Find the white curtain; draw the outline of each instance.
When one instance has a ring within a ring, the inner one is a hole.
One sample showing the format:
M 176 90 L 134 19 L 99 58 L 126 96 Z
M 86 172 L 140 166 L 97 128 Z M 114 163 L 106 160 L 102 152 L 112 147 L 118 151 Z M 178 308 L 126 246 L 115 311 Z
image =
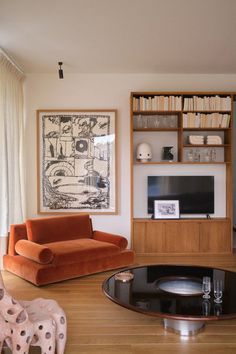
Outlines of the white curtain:
M 6 237 L 8 233 L 10 224 L 17 223 L 21 223 L 24 219 L 24 212 L 25 208 L 24 197 L 24 168 L 23 164 L 24 158 L 23 144 L 24 136 L 23 137 L 24 127 L 23 100 L 23 75 L 0 51 L 0 242 L 2 237 Z

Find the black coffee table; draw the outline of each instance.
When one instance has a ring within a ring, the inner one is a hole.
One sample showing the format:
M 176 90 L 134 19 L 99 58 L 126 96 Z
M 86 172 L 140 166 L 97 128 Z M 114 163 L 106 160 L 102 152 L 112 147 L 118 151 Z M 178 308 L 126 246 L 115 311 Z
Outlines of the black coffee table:
M 103 290 L 106 296 L 114 302 L 128 309 L 149 315 L 163 318 L 164 328 L 173 331 L 182 335 L 192 335 L 197 333 L 204 328 L 206 321 L 216 320 L 231 319 L 236 318 L 236 272 L 220 269 L 208 267 L 179 265 L 148 265 L 126 269 L 122 272 L 116 273 L 103 282 Z M 222 279 L 224 288 L 223 292 L 222 303 L 218 304 L 214 302 L 213 288 L 210 294 L 211 296 L 209 300 L 203 299 L 201 285 L 203 276 L 210 276 L 212 283 L 214 279 Z

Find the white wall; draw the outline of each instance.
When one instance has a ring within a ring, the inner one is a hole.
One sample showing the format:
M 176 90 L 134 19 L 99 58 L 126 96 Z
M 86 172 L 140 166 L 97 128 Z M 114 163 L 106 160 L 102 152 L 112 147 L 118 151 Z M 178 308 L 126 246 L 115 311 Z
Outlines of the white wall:
M 236 91 L 236 75 L 184 75 L 170 74 L 166 75 L 150 74 L 67 74 L 65 70 L 64 75 L 64 80 L 59 80 L 57 75 L 43 74 L 28 74 L 25 83 L 26 105 L 26 138 L 27 160 L 27 217 L 37 217 L 37 199 L 36 186 L 37 182 L 36 155 L 36 116 L 35 111 L 38 109 L 76 109 L 118 109 L 118 181 L 119 215 L 99 215 L 93 216 L 93 223 L 95 228 L 110 232 L 119 233 L 124 235 L 130 239 L 130 164 L 129 143 L 130 139 L 129 122 L 129 99 L 131 91 Z

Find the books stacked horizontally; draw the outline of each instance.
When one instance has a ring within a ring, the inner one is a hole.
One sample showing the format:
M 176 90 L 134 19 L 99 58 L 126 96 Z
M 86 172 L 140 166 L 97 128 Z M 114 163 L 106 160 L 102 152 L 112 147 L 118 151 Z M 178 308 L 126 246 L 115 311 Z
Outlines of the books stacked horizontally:
M 203 145 L 204 143 L 204 136 L 202 135 L 190 135 L 189 138 L 189 143 L 193 145 Z
M 231 97 L 229 96 L 225 97 L 221 97 L 217 95 L 215 96 L 206 96 L 202 97 L 194 96 L 190 98 L 184 98 L 184 110 L 187 111 L 195 110 L 200 111 L 209 111 L 207 110 L 214 111 L 231 111 Z
M 142 97 L 133 97 L 133 110 L 136 111 L 181 111 L 182 107 L 182 105 L 181 96 L 154 96 L 146 97 L 140 96 Z
M 209 114 L 199 113 L 192 113 L 191 112 L 183 114 L 183 127 L 186 128 L 228 128 L 230 124 L 230 114 L 214 113 Z
M 206 144 L 211 145 L 218 145 L 222 144 L 222 138 L 220 136 L 216 135 L 208 135 L 206 140 Z

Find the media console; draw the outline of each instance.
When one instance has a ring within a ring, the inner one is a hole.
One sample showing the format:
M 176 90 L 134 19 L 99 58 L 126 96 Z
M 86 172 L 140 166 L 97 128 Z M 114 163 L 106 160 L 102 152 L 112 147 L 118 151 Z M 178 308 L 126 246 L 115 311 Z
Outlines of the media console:
M 133 248 L 137 254 L 141 255 L 166 253 L 183 254 L 219 254 L 232 253 L 231 224 L 229 218 L 210 218 L 178 219 L 170 220 L 138 218 L 133 218 Z

